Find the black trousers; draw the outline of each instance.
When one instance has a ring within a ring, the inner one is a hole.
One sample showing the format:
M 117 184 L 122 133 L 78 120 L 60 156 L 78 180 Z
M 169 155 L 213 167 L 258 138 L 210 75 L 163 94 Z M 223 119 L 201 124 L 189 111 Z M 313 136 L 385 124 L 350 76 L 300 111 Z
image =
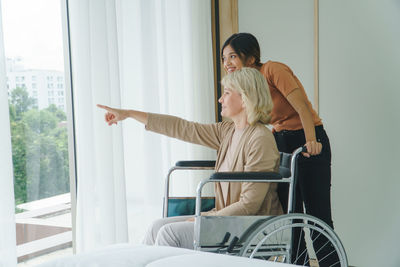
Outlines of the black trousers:
M 331 212 L 330 192 L 331 186 L 331 150 L 328 136 L 322 126 L 315 126 L 317 141 L 323 144 L 321 154 L 307 158 L 301 155 L 298 164 L 298 177 L 295 196 L 295 212 L 303 213 L 303 202 L 307 213 L 321 219 L 333 228 Z M 302 146 L 306 143 L 303 129 L 294 131 L 283 131 L 274 133 L 275 138 L 279 151 L 288 153 L 292 153 L 295 149 Z M 279 197 L 284 209 L 287 210 L 288 194 L 288 185 L 280 183 L 278 189 Z
M 331 152 L 329 139 L 322 125 L 315 127 L 317 141 L 323 144 L 321 154 L 307 158 L 302 155 L 299 156 L 298 167 L 298 178 L 295 190 L 294 208 L 296 213 L 304 213 L 303 206 L 304 205 L 306 213 L 321 219 L 333 228 L 331 212 L 331 202 L 330 198 L 331 180 Z M 303 128 L 302 130 L 274 132 L 274 135 L 279 151 L 288 153 L 292 153 L 295 149 L 303 146 L 306 142 Z M 284 210 L 287 210 L 288 200 L 288 185 L 281 182 L 278 186 L 278 194 Z M 319 265 L 321 266 L 328 266 L 338 258 L 332 256 L 325 260 L 328 261 Z M 301 242 L 300 250 L 304 249 L 305 245 L 303 237 L 299 238 L 295 238 L 294 243 Z M 322 253 L 328 253 L 327 249 L 323 249 Z M 316 240 L 318 244 L 323 242 L 323 240 Z M 296 233 L 297 236 L 302 233 Z M 319 246 L 317 243 L 313 246 Z M 291 258 L 293 262 L 295 257 Z M 296 250 L 294 254 L 298 254 Z M 301 262 L 305 259 L 300 259 Z

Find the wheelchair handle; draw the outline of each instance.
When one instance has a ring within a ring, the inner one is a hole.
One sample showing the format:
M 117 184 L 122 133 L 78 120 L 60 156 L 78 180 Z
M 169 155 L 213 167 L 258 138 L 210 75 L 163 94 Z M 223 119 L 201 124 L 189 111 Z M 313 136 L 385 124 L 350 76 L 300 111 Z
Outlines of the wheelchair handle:
M 289 188 L 289 192 L 288 209 L 288 213 L 293 213 L 294 211 L 294 201 L 293 201 L 296 183 L 297 173 L 297 166 L 296 162 L 298 158 L 299 155 L 304 152 L 308 152 L 306 146 L 303 146 L 298 148 L 292 153 L 291 162 L 291 167 L 290 165 L 291 173 L 291 180 Z

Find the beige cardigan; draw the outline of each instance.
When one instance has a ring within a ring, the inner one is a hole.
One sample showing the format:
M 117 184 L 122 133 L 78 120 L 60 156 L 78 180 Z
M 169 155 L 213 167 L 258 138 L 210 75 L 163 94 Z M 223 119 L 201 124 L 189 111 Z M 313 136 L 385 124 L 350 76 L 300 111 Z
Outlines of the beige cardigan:
M 278 215 L 283 213 L 276 191 L 277 187 L 277 183 L 230 182 L 228 190 L 227 203 L 225 204 L 220 184 L 215 183 L 216 206 L 212 211 L 201 213 L 204 215 L 226 216 L 249 215 Z M 232 137 L 235 128 L 234 123 L 225 121 L 220 123 L 210 124 L 203 124 L 191 122 L 172 116 L 149 113 L 146 128 L 148 130 L 185 141 L 209 147 L 217 150 L 217 157 L 215 169 L 218 170 L 228 149 L 229 141 Z M 275 140 L 270 130 L 260 123 L 253 125 L 246 128 L 240 140 L 237 148 L 234 154 L 234 161 L 231 167 L 233 171 L 254 171 L 277 172 L 279 167 L 279 153 L 277 149 Z

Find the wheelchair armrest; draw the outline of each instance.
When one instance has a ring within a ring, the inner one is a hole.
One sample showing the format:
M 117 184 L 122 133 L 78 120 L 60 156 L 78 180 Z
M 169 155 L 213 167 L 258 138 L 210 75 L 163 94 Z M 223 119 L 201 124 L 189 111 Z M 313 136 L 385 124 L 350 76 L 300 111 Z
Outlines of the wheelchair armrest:
M 226 181 L 233 182 L 264 182 L 283 181 L 283 177 L 280 173 L 272 172 L 215 172 L 207 179 L 202 180 L 198 185 L 197 189 L 196 198 L 195 215 L 200 217 L 201 205 L 201 192 L 204 185 L 210 182 L 222 182 Z
M 253 180 L 258 180 L 262 181 L 264 180 L 268 181 L 273 180 L 280 180 L 284 177 L 279 173 L 271 172 L 216 172 L 211 175 L 209 179 L 213 181 L 236 180 L 240 181 Z
M 214 161 L 196 160 L 192 161 L 180 161 L 176 162 L 175 166 L 178 167 L 205 167 L 214 168 L 216 162 Z

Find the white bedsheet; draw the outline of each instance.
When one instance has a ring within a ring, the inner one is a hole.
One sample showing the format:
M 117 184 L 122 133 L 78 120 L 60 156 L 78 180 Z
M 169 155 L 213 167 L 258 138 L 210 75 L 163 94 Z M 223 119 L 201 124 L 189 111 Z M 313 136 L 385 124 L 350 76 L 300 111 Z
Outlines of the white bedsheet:
M 126 244 L 119 244 L 110 246 L 90 252 L 62 258 L 39 265 L 41 267 L 104 267 L 108 266 L 123 267 L 165 267 L 169 266 L 178 267 L 198 267 L 202 266 L 213 267 L 244 267 L 288 267 L 294 265 L 270 262 L 233 256 L 202 252 L 179 248 L 156 246 L 150 246 Z

